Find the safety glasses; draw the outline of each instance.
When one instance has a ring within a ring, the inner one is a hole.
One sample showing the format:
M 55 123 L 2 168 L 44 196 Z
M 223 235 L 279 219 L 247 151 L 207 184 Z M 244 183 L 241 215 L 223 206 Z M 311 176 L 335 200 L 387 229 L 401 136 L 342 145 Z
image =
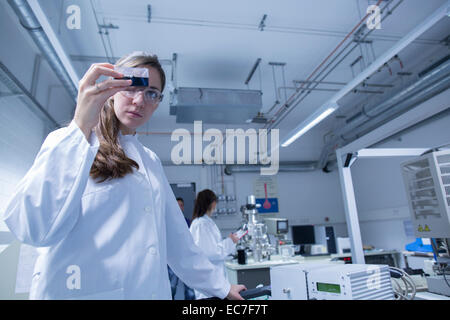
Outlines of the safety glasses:
M 131 98 L 133 98 L 138 94 L 142 93 L 143 95 L 144 102 L 147 104 L 155 104 L 160 102 L 163 98 L 163 94 L 161 94 L 158 90 L 151 88 L 130 88 L 119 92 L 126 97 Z

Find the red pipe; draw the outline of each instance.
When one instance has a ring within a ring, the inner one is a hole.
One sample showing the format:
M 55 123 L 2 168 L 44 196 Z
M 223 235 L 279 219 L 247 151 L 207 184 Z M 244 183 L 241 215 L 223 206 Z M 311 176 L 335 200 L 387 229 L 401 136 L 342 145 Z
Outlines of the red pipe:
M 309 81 L 312 77 L 328 60 L 342 45 L 359 27 L 367 18 L 368 18 L 369 14 L 368 12 L 361 20 L 351 31 L 326 58 L 311 74 L 294 93 L 289 98 L 278 110 L 272 118 L 276 117 L 283 108 L 285 106 L 289 104 L 294 96 L 302 89 L 305 83 Z M 384 0 L 378 0 L 378 1 L 376 5 L 377 6 Z M 271 120 L 272 124 L 275 121 Z

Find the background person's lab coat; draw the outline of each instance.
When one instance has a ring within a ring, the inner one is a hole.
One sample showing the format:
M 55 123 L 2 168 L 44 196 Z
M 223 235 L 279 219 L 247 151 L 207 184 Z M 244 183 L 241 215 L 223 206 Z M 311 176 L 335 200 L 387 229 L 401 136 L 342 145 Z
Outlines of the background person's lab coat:
M 236 245 L 231 238 L 222 239 L 220 231 L 214 221 L 206 214 L 201 217 L 194 219 L 191 224 L 190 229 L 192 235 L 194 239 L 195 244 L 200 247 L 214 266 L 217 272 L 220 273 L 227 278 L 225 263 L 226 257 L 236 252 Z M 196 299 L 201 299 L 213 296 L 211 295 L 205 294 L 195 289 L 194 288 Z
M 167 263 L 187 285 L 210 295 L 225 299 L 231 286 L 222 273 L 217 271 L 193 241 L 163 170 L 161 163 L 157 156 L 138 141 L 136 136 L 119 136 L 120 143 L 128 156 L 139 164 L 139 169 L 119 179 L 110 180 L 97 184 L 90 178 L 89 173 L 99 147 L 98 139 L 93 131 L 89 142 L 73 120 L 68 127 L 57 130 L 49 134 L 31 168 L 19 184 L 5 211 L 4 220 L 13 234 L 22 242 L 41 248 L 34 270 L 29 299 L 172 299 L 168 276 Z

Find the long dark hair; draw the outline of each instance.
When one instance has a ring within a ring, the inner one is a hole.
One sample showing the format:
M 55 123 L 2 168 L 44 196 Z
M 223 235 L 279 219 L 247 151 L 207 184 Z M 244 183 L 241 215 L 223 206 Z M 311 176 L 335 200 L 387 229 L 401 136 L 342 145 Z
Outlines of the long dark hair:
M 134 166 L 137 170 L 140 166 L 133 160 L 127 157 L 118 140 L 120 122 L 116 116 L 114 110 L 114 103 L 113 96 L 107 100 L 102 109 L 100 114 L 99 123 L 96 129 L 96 133 L 99 139 L 100 145 L 98 152 L 90 171 L 90 176 L 98 182 L 102 182 L 108 179 L 120 178 L 133 171 Z M 142 67 L 149 66 L 155 68 L 159 73 L 161 78 L 162 92 L 165 86 L 165 73 L 156 55 L 152 55 L 141 52 L 135 52 L 119 59 L 116 63 L 117 66 L 134 67 Z
M 195 203 L 192 219 L 193 220 L 197 218 L 201 217 L 206 214 L 206 212 L 210 209 L 213 202 L 217 201 L 217 197 L 214 192 L 208 189 L 206 189 L 198 193 Z

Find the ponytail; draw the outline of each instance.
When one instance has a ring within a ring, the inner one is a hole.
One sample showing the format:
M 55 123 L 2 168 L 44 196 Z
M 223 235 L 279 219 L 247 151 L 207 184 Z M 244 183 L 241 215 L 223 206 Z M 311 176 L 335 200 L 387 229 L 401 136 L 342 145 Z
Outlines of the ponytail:
M 113 98 L 109 98 L 101 110 L 98 126 L 96 128 L 96 134 L 99 140 L 100 146 L 93 164 L 90 171 L 90 176 L 98 182 L 103 182 L 108 179 L 120 178 L 133 171 L 133 167 L 139 170 L 139 165 L 133 160 L 127 157 L 123 149 L 118 142 L 119 127 L 120 123 L 114 112 L 113 102 Z
M 206 214 L 207 211 L 210 210 L 211 206 L 214 201 L 217 201 L 217 197 L 214 192 L 208 189 L 206 189 L 198 193 L 195 203 L 192 219 L 193 220 L 197 218 L 201 217 Z

